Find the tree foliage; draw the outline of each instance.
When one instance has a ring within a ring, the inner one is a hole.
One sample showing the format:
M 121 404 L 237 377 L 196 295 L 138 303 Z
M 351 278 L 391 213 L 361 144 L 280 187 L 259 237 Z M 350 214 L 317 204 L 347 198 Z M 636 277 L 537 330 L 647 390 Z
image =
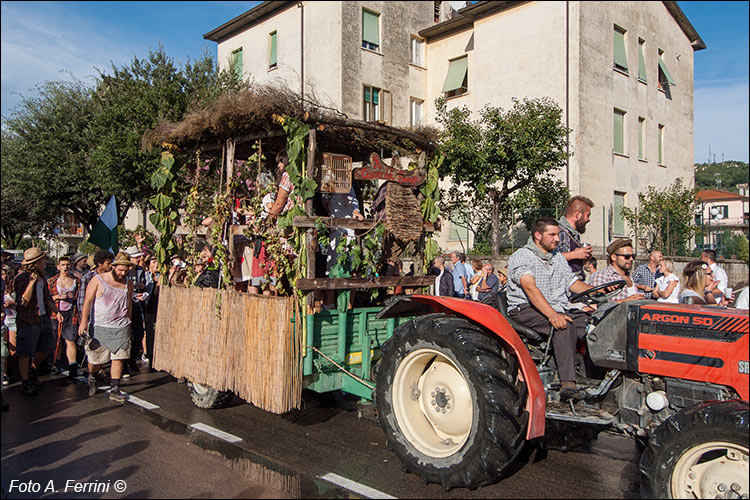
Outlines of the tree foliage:
M 647 193 L 639 193 L 639 207 L 636 211 L 627 207 L 622 208 L 623 217 L 628 223 L 634 236 L 647 251 L 659 250 L 668 255 L 687 255 L 689 251 L 689 243 L 696 229 L 694 225 L 695 195 L 696 190 L 683 186 L 682 178 L 678 178 L 673 184 L 663 190 L 657 190 L 653 186 L 649 187 Z
M 739 161 L 726 161 L 724 162 L 716 163 L 696 164 L 694 176 L 696 188 L 703 190 L 708 189 L 719 189 L 725 191 L 738 192 L 737 184 L 748 182 L 750 167 L 747 163 Z
M 130 64 L 120 67 L 113 65 L 110 72 L 100 71 L 94 86 L 87 86 L 76 80 L 69 82 L 47 82 L 37 87 L 37 97 L 23 99 L 8 118 L 3 118 L 2 190 L 3 216 L 3 237 L 16 238 L 17 233 L 34 233 L 45 229 L 48 233 L 61 222 L 61 214 L 71 211 L 90 232 L 98 219 L 100 210 L 114 193 L 118 204 L 118 218 L 121 223 L 131 206 L 148 207 L 148 200 L 156 193 L 150 182 L 151 173 L 160 165 L 159 151 L 146 152 L 141 147 L 141 138 L 146 130 L 154 127 L 162 120 L 176 121 L 195 107 L 209 103 L 222 93 L 239 87 L 229 72 L 219 72 L 208 51 L 196 61 L 179 66 L 160 47 L 143 58 L 134 57 Z
M 440 153 L 446 156 L 440 171 L 441 178 L 449 177 L 455 188 L 448 191 L 441 207 L 445 212 L 460 211 L 471 219 L 468 224 L 490 221 L 492 253 L 499 254 L 500 225 L 510 223 L 514 197 L 523 192 L 525 198 L 531 199 L 535 192 L 541 191 L 555 183 L 553 173 L 565 165 L 567 158 L 566 146 L 568 129 L 561 123 L 562 110 L 551 98 L 514 100 L 510 110 L 489 106 L 482 108 L 476 121 L 471 118 L 471 112 L 465 107 L 448 110 L 445 99 L 436 100 L 438 122 L 443 126 L 440 142 Z

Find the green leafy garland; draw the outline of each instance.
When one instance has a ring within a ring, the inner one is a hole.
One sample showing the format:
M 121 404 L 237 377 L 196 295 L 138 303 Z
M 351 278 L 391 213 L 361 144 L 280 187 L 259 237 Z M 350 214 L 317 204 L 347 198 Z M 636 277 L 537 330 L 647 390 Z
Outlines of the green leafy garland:
M 444 156 L 435 156 L 429 162 L 426 181 L 419 190 L 424 197 L 421 205 L 422 217 L 424 221 L 434 223 L 437 221 L 440 214 L 440 210 L 437 205 L 440 197 L 439 178 L 439 171 L 444 160 Z M 423 271 L 426 272 L 433 260 L 440 252 L 437 242 L 433 238 L 433 233 L 426 233 L 424 241 L 424 256 Z
M 167 284 L 171 257 L 176 253 L 178 247 L 174 236 L 179 220 L 179 208 L 182 202 L 182 195 L 178 187 L 179 180 L 177 174 L 183 162 L 175 158 L 171 152 L 163 151 L 160 164 L 156 171 L 151 176 L 151 184 L 157 194 L 149 199 L 149 203 L 154 207 L 155 211 L 150 217 L 151 222 L 161 236 L 155 245 L 155 254 L 163 284 Z

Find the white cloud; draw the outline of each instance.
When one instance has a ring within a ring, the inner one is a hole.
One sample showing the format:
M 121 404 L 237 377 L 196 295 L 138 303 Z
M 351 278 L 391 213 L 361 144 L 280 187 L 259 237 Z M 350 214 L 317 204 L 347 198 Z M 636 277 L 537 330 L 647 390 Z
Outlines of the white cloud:
M 712 153 L 715 153 L 717 161 L 721 161 L 722 152 L 725 160 L 736 160 L 748 162 L 750 157 L 749 146 L 750 129 L 748 111 L 750 107 L 750 87 L 747 80 L 740 82 L 733 82 L 728 85 L 715 84 L 696 87 L 694 104 L 695 108 L 695 161 L 700 164 L 708 159 L 708 149 L 710 144 Z

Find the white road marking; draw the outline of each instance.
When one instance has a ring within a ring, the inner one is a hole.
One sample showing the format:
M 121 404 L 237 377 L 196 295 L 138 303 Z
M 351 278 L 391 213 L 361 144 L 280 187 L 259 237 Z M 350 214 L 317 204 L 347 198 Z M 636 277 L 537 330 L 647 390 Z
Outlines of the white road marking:
M 160 408 L 159 406 L 146 401 L 134 396 L 129 395 L 128 402 L 132 403 L 143 408 L 147 410 L 155 410 Z
M 342 487 L 348 490 L 373 499 L 393 499 L 398 498 L 386 494 L 380 491 L 361 484 L 333 473 L 329 473 L 319 478 L 327 481 Z
M 203 423 L 197 423 L 195 424 L 191 424 L 190 427 L 214 436 L 228 442 L 233 443 L 241 442 L 243 440 L 239 437 L 225 432 Z

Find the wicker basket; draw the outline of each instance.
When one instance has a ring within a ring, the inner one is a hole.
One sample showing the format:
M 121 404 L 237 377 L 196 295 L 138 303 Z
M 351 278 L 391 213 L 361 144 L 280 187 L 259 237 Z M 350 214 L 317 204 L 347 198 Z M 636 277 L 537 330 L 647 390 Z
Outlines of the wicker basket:
M 323 162 L 320 169 L 318 169 L 319 174 L 318 183 L 320 191 L 326 193 L 347 194 L 351 191 L 352 168 L 352 159 L 350 156 L 331 153 L 323 153 Z

